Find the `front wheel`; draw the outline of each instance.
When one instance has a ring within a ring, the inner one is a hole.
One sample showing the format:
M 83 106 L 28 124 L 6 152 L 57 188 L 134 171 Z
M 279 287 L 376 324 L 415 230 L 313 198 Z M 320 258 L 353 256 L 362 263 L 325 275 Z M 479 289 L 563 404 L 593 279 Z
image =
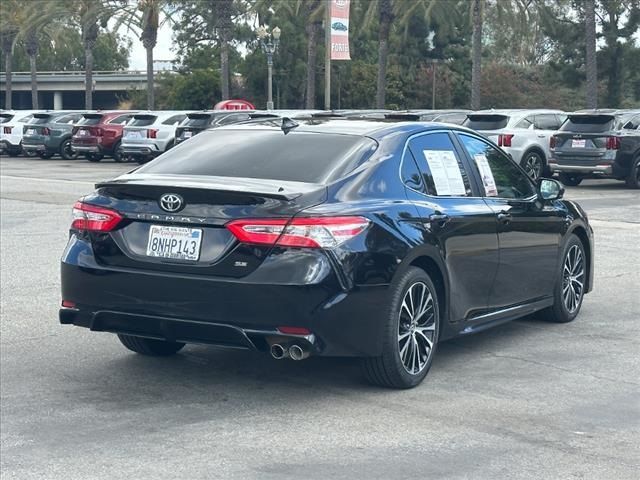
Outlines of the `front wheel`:
M 559 178 L 562 184 L 566 186 L 577 186 L 582 182 L 583 178 L 582 176 L 574 174 L 562 173 L 560 173 Z
M 86 159 L 91 162 L 100 162 L 103 157 L 103 155 L 102 154 L 94 153 L 87 153 L 85 156 Z
M 53 157 L 53 153 L 52 152 L 48 152 L 44 151 L 46 152 L 38 152 L 37 155 L 42 159 L 49 159 Z
M 439 305 L 435 287 L 429 276 L 419 268 L 411 267 L 391 288 L 391 303 L 383 329 L 383 345 L 382 356 L 363 358 L 362 365 L 364 374 L 369 382 L 383 387 L 403 389 L 415 387 L 425 378 L 431 366 L 436 349 L 439 335 Z
M 151 356 L 169 356 L 175 354 L 184 347 L 184 343 L 159 340 L 152 339 L 128 335 L 122 334 L 117 334 L 120 341 L 127 349 L 140 354 Z
M 127 159 L 123 155 L 122 149 L 121 142 L 117 142 L 114 148 L 112 156 L 115 162 L 122 163 L 120 162 L 125 162 Z
M 640 155 L 632 162 L 630 170 L 628 175 L 626 179 L 626 185 L 631 188 L 636 189 L 640 189 Z
M 60 150 L 60 154 L 63 159 L 68 160 L 73 160 L 77 159 L 78 155 L 78 152 L 73 151 L 71 145 L 71 140 L 67 140 L 62 143 Z
M 554 304 L 538 314 L 542 319 L 556 323 L 568 323 L 575 319 L 579 312 L 583 301 L 587 277 L 587 261 L 583 244 L 577 236 L 572 234 L 564 248 L 560 270 L 556 275 L 556 280 L 554 290 Z

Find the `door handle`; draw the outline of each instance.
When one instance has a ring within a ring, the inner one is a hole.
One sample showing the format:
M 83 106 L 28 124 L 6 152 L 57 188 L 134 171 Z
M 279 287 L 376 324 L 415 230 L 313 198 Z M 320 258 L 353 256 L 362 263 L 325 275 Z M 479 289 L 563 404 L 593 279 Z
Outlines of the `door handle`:
M 436 214 L 431 214 L 428 218 L 430 224 L 435 224 L 440 227 L 442 227 L 451 220 L 449 216 L 445 214 L 438 213 Z
M 503 224 L 509 224 L 512 218 L 512 215 L 509 213 L 503 211 L 499 213 L 498 212 L 497 217 L 498 221 Z

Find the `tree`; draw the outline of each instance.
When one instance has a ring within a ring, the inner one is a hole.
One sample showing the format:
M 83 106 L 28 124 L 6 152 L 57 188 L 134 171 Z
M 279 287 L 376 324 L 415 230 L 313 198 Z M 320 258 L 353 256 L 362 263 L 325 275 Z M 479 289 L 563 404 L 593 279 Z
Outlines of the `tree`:
M 5 60 L 5 80 L 6 84 L 5 91 L 5 109 L 12 109 L 12 79 L 13 51 L 16 38 L 20 31 L 20 16 L 22 11 L 17 0 L 8 0 L 1 4 L 0 17 L 0 44 Z
M 586 103 L 588 108 L 597 108 L 598 104 L 598 90 L 597 71 L 596 48 L 596 32 L 595 9 L 595 0 L 585 0 L 584 4 L 585 32 L 585 55 L 586 60 L 585 64 L 586 76 Z
M 322 23 L 322 14 L 324 10 L 321 0 L 303 0 L 304 10 L 304 15 L 306 19 L 305 31 L 307 35 L 307 70 L 305 100 L 305 108 L 310 109 L 315 108 L 316 88 L 316 73 L 318 45 Z
M 483 7 L 484 0 L 473 0 L 472 8 L 473 28 L 472 53 L 471 108 L 475 110 L 479 109 L 481 104 L 481 74 L 482 52 Z
M 233 0 L 215 0 L 216 25 L 216 29 L 218 33 L 218 39 L 220 47 L 221 87 L 221 92 L 222 100 L 230 99 L 230 90 L 229 86 L 230 78 L 229 55 L 229 44 L 233 27 L 232 17 L 233 13 Z

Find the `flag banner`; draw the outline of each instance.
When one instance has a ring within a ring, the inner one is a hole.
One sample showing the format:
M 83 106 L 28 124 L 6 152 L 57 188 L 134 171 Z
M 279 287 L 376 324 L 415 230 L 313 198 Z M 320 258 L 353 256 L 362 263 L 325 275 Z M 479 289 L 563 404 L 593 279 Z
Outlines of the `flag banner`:
M 331 60 L 350 60 L 349 37 L 349 14 L 350 0 L 331 0 L 331 7 L 330 12 L 331 22 L 330 26 L 331 30 Z

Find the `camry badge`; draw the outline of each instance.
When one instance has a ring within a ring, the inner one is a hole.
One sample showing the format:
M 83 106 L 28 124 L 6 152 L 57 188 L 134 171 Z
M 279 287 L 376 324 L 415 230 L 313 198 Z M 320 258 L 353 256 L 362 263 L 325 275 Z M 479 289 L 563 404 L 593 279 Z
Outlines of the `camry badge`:
M 176 194 L 169 193 L 161 196 L 159 202 L 160 207 L 164 210 L 172 213 L 180 211 L 183 207 L 184 203 L 182 197 Z

